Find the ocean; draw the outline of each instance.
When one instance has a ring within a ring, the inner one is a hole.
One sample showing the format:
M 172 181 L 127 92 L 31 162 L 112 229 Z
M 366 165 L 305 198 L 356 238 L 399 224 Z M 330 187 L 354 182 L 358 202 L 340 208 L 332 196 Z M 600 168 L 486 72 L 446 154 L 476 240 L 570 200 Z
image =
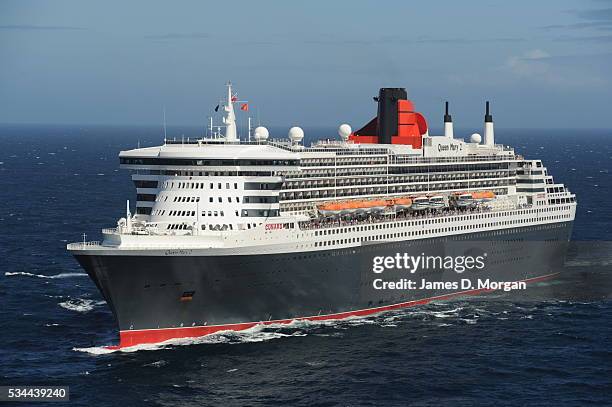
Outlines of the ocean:
M 612 228 L 612 130 L 540 130 L 496 129 L 496 141 L 513 146 L 527 158 L 541 158 L 557 181 L 565 183 L 577 196 L 578 208 L 567 266 L 563 277 L 536 285 L 520 298 L 505 293 L 436 303 L 371 317 L 324 323 L 300 322 L 285 326 L 270 326 L 237 333 L 223 333 L 164 346 L 147 346 L 128 352 L 107 352 L 103 346 L 117 343 L 116 328 L 110 311 L 94 286 L 65 248 L 68 242 L 99 239 L 102 227 L 112 227 L 125 211 L 125 199 L 135 200 L 135 191 L 127 171 L 118 169 L 119 150 L 159 144 L 163 138 L 158 128 L 146 127 L 1 125 L 0 138 L 0 385 L 58 385 L 70 387 L 70 406 L 295 405 L 299 406 L 580 405 L 611 405 L 612 395 L 612 250 L 607 240 Z M 169 133 L 178 138 L 199 136 L 198 128 L 170 128 Z M 336 137 L 335 129 L 307 129 L 307 138 Z

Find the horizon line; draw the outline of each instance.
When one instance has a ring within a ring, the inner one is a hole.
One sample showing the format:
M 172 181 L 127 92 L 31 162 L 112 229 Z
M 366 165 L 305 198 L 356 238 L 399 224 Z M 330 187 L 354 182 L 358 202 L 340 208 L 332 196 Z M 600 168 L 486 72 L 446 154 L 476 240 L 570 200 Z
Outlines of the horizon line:
M 116 124 L 102 123 L 39 123 L 11 122 L 0 122 L 0 127 L 17 126 L 28 126 L 79 127 L 158 127 L 163 127 L 163 123 L 156 124 L 144 123 L 120 123 Z M 496 126 L 496 130 L 583 130 L 589 130 L 612 131 L 612 127 L 608 128 L 604 127 L 591 127 L 589 128 L 581 127 L 508 127 Z M 190 128 L 207 128 L 206 124 L 173 124 L 166 127 L 172 127 L 179 128 L 183 127 Z M 304 128 L 331 129 L 337 129 L 338 125 L 320 125 L 316 126 L 299 126 Z M 267 125 L 266 127 L 275 129 L 282 128 L 289 128 L 294 126 L 294 124 L 288 124 L 280 125 L 277 124 L 273 125 Z M 475 128 L 468 126 L 455 126 L 455 130 L 469 130 Z M 438 127 L 429 127 L 429 130 L 443 131 L 444 127 L 440 126 Z

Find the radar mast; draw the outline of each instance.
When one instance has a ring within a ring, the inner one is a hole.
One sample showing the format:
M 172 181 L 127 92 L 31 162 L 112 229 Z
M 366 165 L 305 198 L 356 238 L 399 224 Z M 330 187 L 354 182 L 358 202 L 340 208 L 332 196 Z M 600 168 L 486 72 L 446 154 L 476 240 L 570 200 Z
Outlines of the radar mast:
M 225 138 L 225 142 L 236 142 L 238 139 L 237 135 L 236 120 L 233 104 L 235 100 L 234 96 L 232 94 L 232 84 L 228 80 L 227 87 L 227 101 L 224 107 L 226 114 L 223 120 L 226 127 Z

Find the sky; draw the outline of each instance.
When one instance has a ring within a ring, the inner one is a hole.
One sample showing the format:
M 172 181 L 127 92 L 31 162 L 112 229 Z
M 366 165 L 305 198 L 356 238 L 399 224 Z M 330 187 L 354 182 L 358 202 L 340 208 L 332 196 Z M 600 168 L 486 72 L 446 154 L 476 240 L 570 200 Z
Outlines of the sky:
M 612 128 L 612 1 L 597 0 L 483 1 L 271 1 L 134 1 L 0 0 L 0 123 L 81 124 L 160 124 L 165 106 L 168 125 L 204 125 L 231 79 L 240 98 L 249 101 L 250 114 L 266 126 L 333 127 L 345 122 L 358 129 L 375 115 L 376 105 L 372 99 L 381 87 L 405 87 L 418 110 L 425 114 L 431 128 L 442 128 L 443 102 L 448 99 L 456 127 L 481 127 L 485 100 L 490 100 L 497 128 Z

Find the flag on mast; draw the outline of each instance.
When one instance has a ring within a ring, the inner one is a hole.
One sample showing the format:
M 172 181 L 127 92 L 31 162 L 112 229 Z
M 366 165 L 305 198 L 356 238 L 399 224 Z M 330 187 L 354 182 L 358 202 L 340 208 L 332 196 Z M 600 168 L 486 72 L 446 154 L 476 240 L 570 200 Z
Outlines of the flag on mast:
M 245 104 L 241 104 L 240 109 L 240 110 L 244 111 L 248 111 L 249 110 L 249 106 L 248 103 L 243 103 Z
M 218 112 L 220 105 L 219 104 L 215 107 L 214 111 L 215 109 L 215 112 Z

